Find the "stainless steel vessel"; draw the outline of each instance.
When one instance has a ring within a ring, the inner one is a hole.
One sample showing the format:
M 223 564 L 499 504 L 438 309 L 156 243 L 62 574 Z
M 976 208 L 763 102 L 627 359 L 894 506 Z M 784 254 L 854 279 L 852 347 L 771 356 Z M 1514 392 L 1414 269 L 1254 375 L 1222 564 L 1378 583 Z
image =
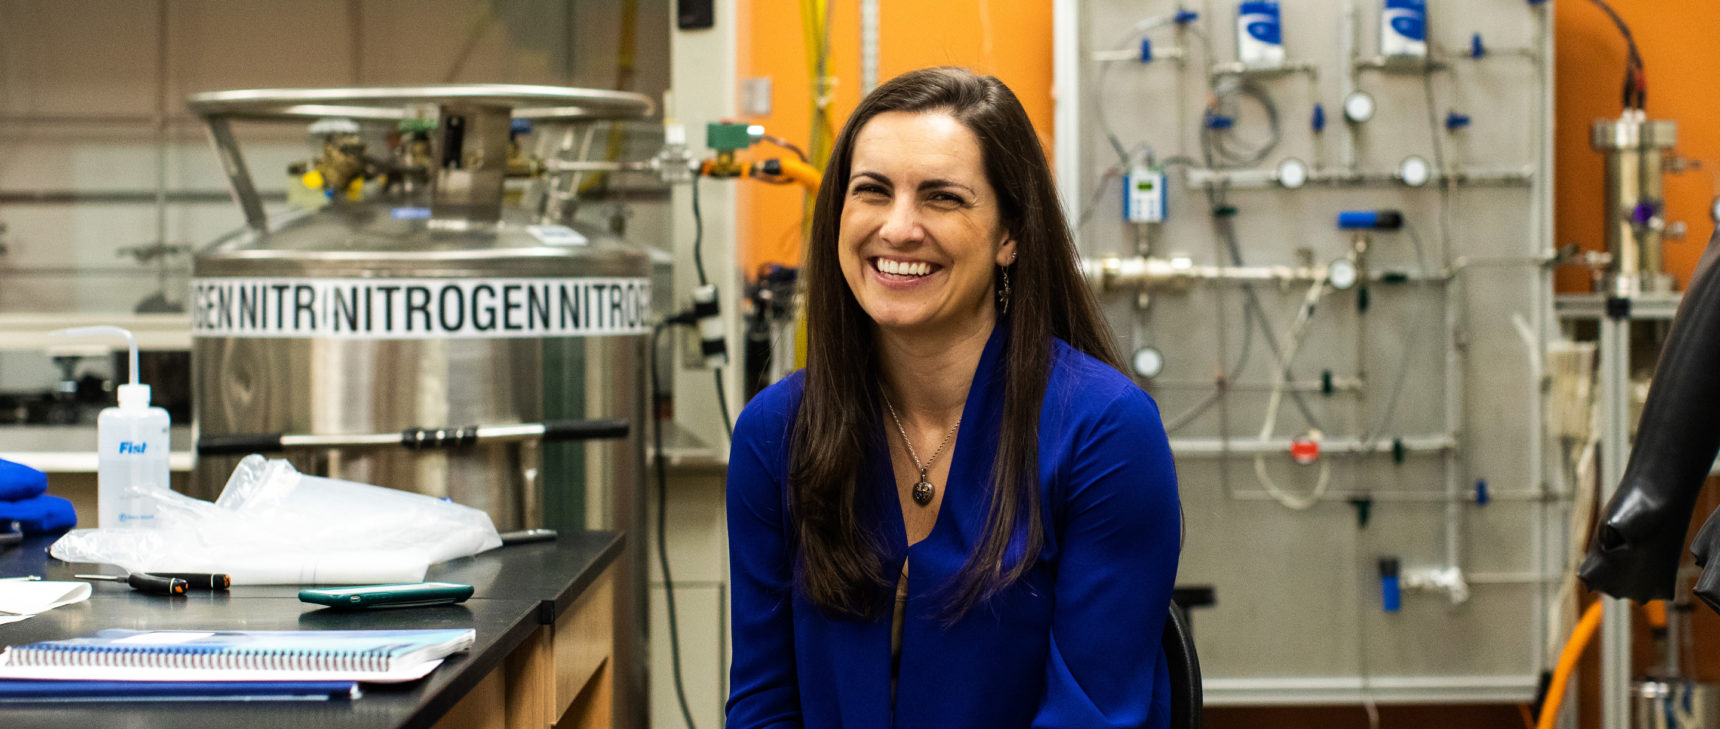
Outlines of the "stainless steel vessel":
M 197 255 L 192 295 L 194 412 L 201 439 L 242 434 L 353 435 L 574 419 L 618 418 L 642 424 L 645 318 L 636 314 L 617 335 L 531 336 L 527 325 L 561 318 L 562 285 L 590 297 L 582 282 L 644 280 L 650 275 L 648 258 L 618 241 L 587 231 L 584 247 L 546 247 L 519 225 L 502 222 L 492 230 L 443 233 L 426 230 L 420 221 L 393 220 L 386 206 L 327 207 L 265 233 L 241 235 Z M 445 497 L 487 511 L 500 529 L 625 525 L 634 510 L 580 520 L 549 512 L 570 488 L 585 491 L 586 480 L 616 494 L 580 494 L 598 510 L 639 490 L 640 439 L 631 436 L 625 441 L 589 444 L 578 449 L 592 462 L 581 473 L 543 473 L 538 452 L 548 446 L 525 441 L 429 451 L 343 441 L 347 447 L 291 449 L 284 454 L 304 471 Z M 204 457 L 197 462 L 194 496 L 216 496 L 239 456 Z
M 1604 292 L 1610 295 L 1627 297 L 1640 293 L 1668 293 L 1674 289 L 1674 277 L 1664 270 L 1663 239 L 1666 228 L 1663 185 L 1664 157 L 1676 143 L 1677 129 L 1675 121 L 1637 119 L 1628 115 L 1619 119 L 1594 121 L 1591 131 L 1591 148 L 1606 154 L 1607 246 L 1612 257 Z
M 649 116 L 649 98 L 613 92 L 518 86 L 453 86 L 416 88 L 239 91 L 194 95 L 189 105 L 206 120 L 249 226 L 197 255 L 192 272 L 194 418 L 203 452 L 193 473 L 193 496 L 215 497 L 240 455 L 208 455 L 221 440 L 279 449 L 303 471 L 449 498 L 487 511 L 499 528 L 614 529 L 644 535 L 645 346 L 649 330 L 651 262 L 646 252 L 612 236 L 571 224 L 567 193 L 532 210 L 503 206 L 504 177 L 540 175 L 541 189 L 573 190 L 510 150 L 510 119 L 529 118 L 541 123 Z M 306 187 L 329 198 L 324 207 L 269 221 L 229 126 L 229 119 L 291 120 L 326 117 L 324 156 L 303 166 Z M 616 726 L 644 726 L 646 580 L 641 548 L 629 547 L 617 564 Z M 596 420 L 624 423 L 625 437 L 571 443 L 544 441 L 519 424 L 563 424 Z M 378 122 L 393 130 L 389 157 L 367 151 L 360 128 Z M 480 434 L 506 433 L 494 444 Z

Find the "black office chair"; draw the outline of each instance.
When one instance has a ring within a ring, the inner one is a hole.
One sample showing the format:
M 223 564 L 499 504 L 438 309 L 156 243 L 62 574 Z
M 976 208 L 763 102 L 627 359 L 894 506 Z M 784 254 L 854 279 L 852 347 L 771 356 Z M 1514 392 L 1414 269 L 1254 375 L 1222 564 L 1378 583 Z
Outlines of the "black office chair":
M 1182 607 L 1173 602 L 1163 629 L 1162 642 L 1168 664 L 1171 694 L 1171 707 L 1170 726 L 1174 729 L 1198 729 L 1202 726 L 1203 696 L 1201 673 L 1190 621 Z

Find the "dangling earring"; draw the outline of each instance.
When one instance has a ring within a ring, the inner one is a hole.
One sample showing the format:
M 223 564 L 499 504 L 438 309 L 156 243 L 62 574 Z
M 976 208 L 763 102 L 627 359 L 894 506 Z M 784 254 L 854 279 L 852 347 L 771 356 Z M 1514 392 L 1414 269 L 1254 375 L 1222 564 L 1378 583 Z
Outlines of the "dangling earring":
M 1000 314 L 1007 314 L 1008 312 L 1012 291 L 1006 267 L 1000 266 L 998 268 L 1001 280 L 1001 286 L 997 293 L 997 301 Z

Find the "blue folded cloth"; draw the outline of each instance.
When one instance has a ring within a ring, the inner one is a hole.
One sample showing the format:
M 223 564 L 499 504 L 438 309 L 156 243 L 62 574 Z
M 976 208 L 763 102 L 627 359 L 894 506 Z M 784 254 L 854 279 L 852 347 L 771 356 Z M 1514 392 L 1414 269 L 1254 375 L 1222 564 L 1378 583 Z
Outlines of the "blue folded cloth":
M 17 501 L 31 498 L 43 494 L 47 487 L 47 478 L 44 472 L 20 464 L 0 459 L 0 502 Z
M 6 530 L 8 524 L 16 522 L 20 531 L 26 534 L 32 534 L 63 531 L 75 527 L 77 519 L 72 503 L 63 498 L 45 494 L 39 494 L 31 498 L 17 501 L 0 501 L 0 531 Z

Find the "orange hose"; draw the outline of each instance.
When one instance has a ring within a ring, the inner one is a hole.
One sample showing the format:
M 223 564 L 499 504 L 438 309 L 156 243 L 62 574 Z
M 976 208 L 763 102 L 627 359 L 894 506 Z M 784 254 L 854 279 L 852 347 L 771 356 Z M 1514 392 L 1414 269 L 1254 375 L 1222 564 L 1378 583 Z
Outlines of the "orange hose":
M 808 164 L 789 158 L 779 159 L 783 177 L 796 182 L 807 188 L 809 193 L 816 193 L 822 181 L 822 175 L 817 169 Z
M 1558 663 L 1545 698 L 1536 729 L 1552 729 L 1557 719 L 1570 677 L 1576 668 L 1581 656 L 1600 624 L 1603 612 L 1603 600 L 1597 599 L 1585 611 L 1561 652 Z
M 1665 600 L 1654 600 L 1643 604 L 1644 613 L 1650 628 L 1657 630 L 1663 630 L 1667 628 L 1667 606 Z

